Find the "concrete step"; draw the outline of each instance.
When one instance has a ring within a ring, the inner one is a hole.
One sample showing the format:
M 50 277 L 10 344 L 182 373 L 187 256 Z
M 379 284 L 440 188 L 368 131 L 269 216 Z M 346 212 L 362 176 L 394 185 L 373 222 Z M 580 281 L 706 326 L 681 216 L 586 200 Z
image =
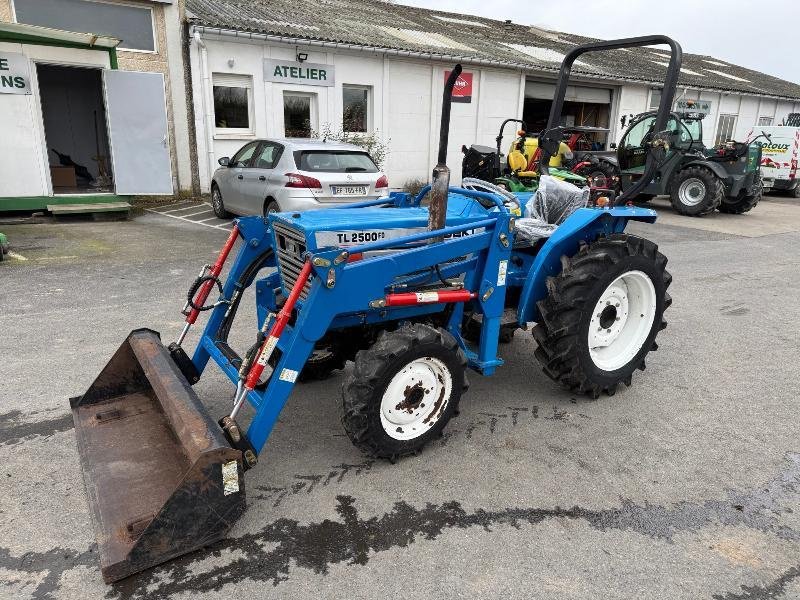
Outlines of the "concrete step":
M 47 206 L 48 211 L 52 213 L 55 218 L 67 215 L 79 215 L 81 214 L 90 215 L 96 220 L 119 219 L 127 219 L 130 213 L 131 206 L 128 202 L 120 201 L 113 202 L 101 202 L 66 204 L 55 204 Z

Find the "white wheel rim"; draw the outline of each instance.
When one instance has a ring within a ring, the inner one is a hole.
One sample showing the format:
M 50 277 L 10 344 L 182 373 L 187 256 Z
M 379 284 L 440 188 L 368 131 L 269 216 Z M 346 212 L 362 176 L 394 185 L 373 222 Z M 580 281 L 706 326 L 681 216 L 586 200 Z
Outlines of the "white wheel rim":
M 694 206 L 700 203 L 704 198 L 706 194 L 706 187 L 703 181 L 698 178 L 688 178 L 680 184 L 678 192 L 679 198 L 682 204 L 690 206 Z
M 381 400 L 380 419 L 385 432 L 392 438 L 398 440 L 410 440 L 425 434 L 437 423 L 446 410 L 452 390 L 452 376 L 444 362 L 434 357 L 421 357 L 410 362 L 397 372 L 388 385 Z
M 616 278 L 603 292 L 594 308 L 589 326 L 588 339 L 590 357 L 596 366 L 605 371 L 614 371 L 626 365 L 638 354 L 649 335 L 653 325 L 656 311 L 656 292 L 650 277 L 641 271 L 636 270 L 625 273 Z
M 212 201 L 215 208 L 219 209 L 221 205 L 221 195 L 218 189 L 214 188 L 212 195 Z

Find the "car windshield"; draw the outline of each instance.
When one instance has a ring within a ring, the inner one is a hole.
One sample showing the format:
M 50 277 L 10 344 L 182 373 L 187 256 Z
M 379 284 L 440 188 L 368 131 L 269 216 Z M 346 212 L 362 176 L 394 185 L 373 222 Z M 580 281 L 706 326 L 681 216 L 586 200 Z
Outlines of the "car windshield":
M 340 173 L 348 173 L 357 172 L 374 173 L 378 171 L 375 164 L 367 153 L 345 150 L 340 151 L 324 150 L 301 150 L 294 153 L 296 166 L 302 171 Z

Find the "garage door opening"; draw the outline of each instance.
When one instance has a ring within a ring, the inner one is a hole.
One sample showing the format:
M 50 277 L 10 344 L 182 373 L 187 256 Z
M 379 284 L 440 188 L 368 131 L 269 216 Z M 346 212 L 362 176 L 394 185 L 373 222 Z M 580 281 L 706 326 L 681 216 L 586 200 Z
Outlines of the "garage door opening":
M 37 68 L 37 73 L 53 194 L 79 194 L 113 192 L 113 183 L 108 136 L 103 98 L 102 73 L 100 69 L 59 66 L 39 64 Z
M 560 125 L 569 127 L 584 126 L 608 128 L 612 93 L 611 89 L 583 86 L 568 86 Z M 541 132 L 546 126 L 555 89 L 555 84 L 532 81 L 527 81 L 523 109 L 523 118 L 531 132 Z M 607 143 L 607 133 L 590 133 L 583 135 L 576 150 L 605 150 Z

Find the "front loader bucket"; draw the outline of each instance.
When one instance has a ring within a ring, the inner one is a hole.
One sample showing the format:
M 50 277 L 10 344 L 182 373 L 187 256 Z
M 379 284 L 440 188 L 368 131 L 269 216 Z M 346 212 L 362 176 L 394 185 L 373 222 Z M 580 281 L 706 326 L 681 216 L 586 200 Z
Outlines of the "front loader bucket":
M 221 539 L 246 508 L 241 451 L 231 448 L 218 426 L 206 413 L 200 401 L 170 357 L 157 332 L 141 328 L 131 333 L 84 395 L 70 400 L 89 504 L 99 549 L 101 571 L 106 582 L 110 583 Z

